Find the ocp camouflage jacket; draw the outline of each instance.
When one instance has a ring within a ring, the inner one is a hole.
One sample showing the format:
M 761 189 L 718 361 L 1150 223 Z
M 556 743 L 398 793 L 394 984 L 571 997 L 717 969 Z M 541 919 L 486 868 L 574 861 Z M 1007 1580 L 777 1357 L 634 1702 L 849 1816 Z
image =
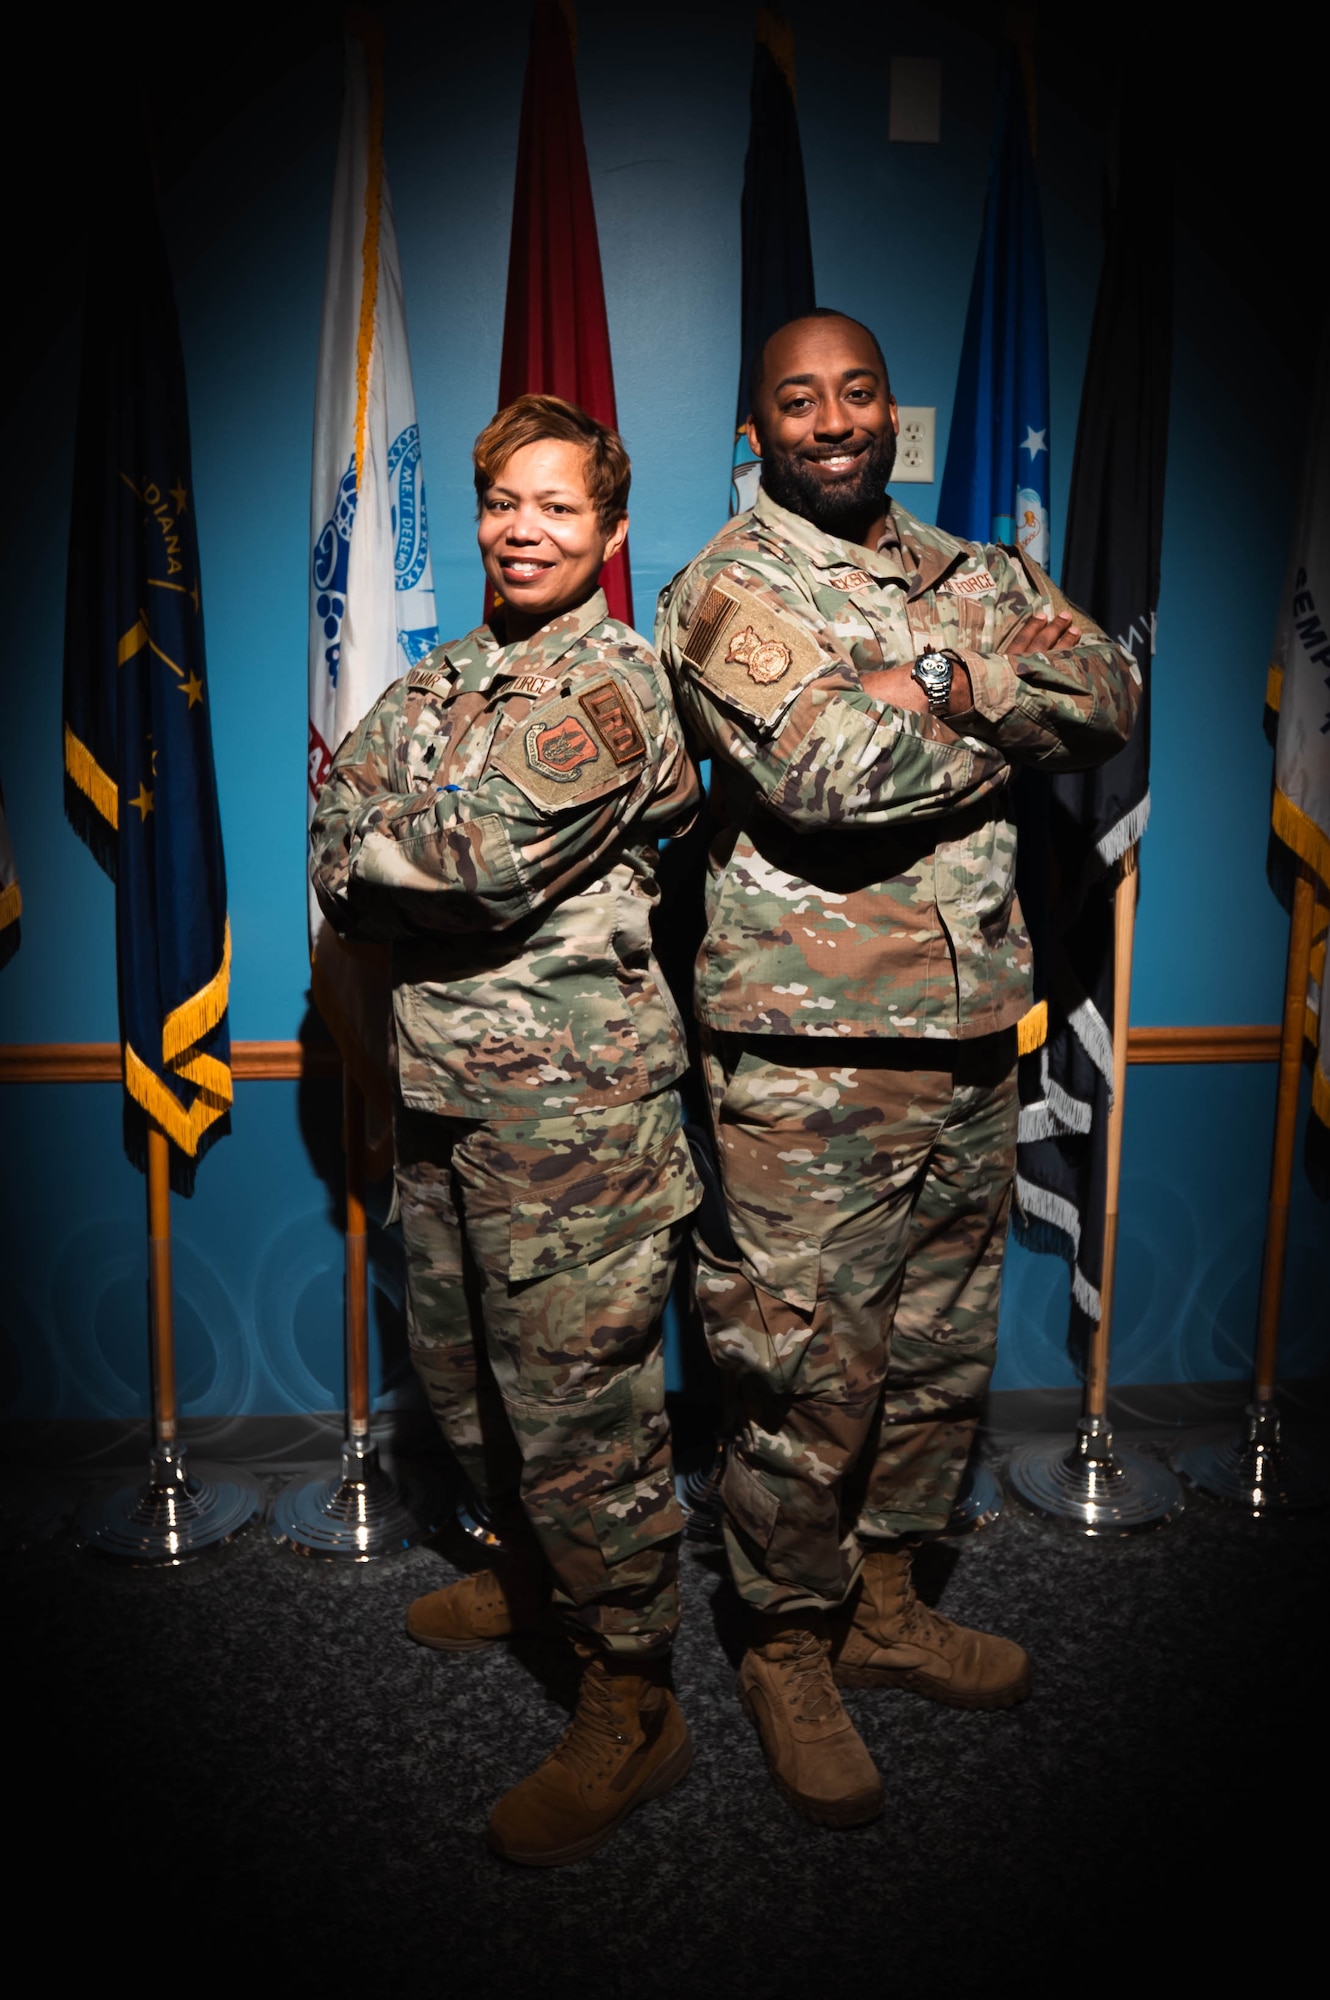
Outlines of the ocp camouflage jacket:
M 1081 613 L 1083 638 L 1072 650 L 1008 657 L 1002 647 L 1033 609 L 1066 602 L 1032 561 L 1001 546 L 962 543 L 890 502 L 885 536 L 875 553 L 835 539 L 760 494 L 755 508 L 735 517 L 660 594 L 656 638 L 687 722 L 714 759 L 708 925 L 698 962 L 696 1010 L 711 1027 L 760 1034 L 971 1038 L 1012 1025 L 1031 1004 L 1030 947 L 1014 891 L 1015 843 L 1008 788 L 1013 764 L 1065 771 L 1106 760 L 1129 736 L 1141 692 L 1136 663 Z M 872 699 L 859 674 L 913 660 L 927 643 L 951 647 L 967 663 L 975 705 L 944 724 Z
M 396 1048 L 401 1096 L 409 1108 L 482 1119 L 556 1117 L 585 1107 L 634 1101 L 675 1081 L 686 1062 L 680 1019 L 653 957 L 650 932 L 657 839 L 691 820 L 699 788 L 659 662 L 636 632 L 610 618 L 600 592 L 523 643 L 502 647 L 488 626 L 438 648 L 386 693 L 337 751 L 311 825 L 311 877 L 321 906 L 336 929 L 350 939 L 391 940 Z

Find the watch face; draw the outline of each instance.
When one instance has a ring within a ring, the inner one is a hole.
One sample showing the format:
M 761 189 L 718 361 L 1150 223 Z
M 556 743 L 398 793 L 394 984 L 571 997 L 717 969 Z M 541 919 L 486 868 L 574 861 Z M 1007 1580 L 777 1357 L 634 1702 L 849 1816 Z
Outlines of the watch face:
M 924 690 L 931 706 L 938 703 L 945 705 L 949 697 L 953 675 L 953 662 L 946 653 L 938 650 L 929 650 L 918 656 L 911 675 Z

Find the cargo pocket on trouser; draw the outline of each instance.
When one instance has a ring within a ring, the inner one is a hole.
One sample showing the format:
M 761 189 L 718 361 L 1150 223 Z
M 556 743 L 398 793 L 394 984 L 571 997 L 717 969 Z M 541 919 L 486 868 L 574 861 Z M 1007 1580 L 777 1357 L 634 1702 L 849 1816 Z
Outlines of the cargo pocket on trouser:
M 816 1331 L 819 1257 L 816 1246 L 767 1258 L 763 1281 L 755 1277 L 746 1261 L 729 1260 L 695 1237 L 696 1300 L 709 1350 L 718 1367 L 744 1377 L 757 1377 L 773 1397 L 793 1394 Z
M 478 1495 L 495 1502 L 516 1491 L 521 1469 L 508 1421 L 484 1351 L 478 1313 L 468 1285 L 468 1262 L 450 1180 L 451 1122 L 412 1113 L 398 1124 L 407 1126 L 409 1143 L 401 1143 L 394 1177 L 406 1252 L 408 1342 L 411 1358 L 434 1417 L 460 1467 Z
M 722 1483 L 731 1569 L 741 1596 L 759 1608 L 775 1609 L 787 1601 L 839 1602 L 852 1577 L 854 1557 L 840 1541 L 840 1482 L 859 1450 L 868 1420 L 868 1405 L 843 1379 L 828 1302 L 818 1297 L 819 1255 L 815 1247 L 766 1257 L 761 1281 L 745 1265 L 726 1262 L 698 1245 L 698 1301 L 713 1358 L 736 1376 L 741 1424 Z
M 524 1453 L 523 1497 L 526 1511 L 556 1578 L 556 1594 L 577 1622 L 613 1644 L 641 1647 L 665 1641 L 677 1626 L 677 1548 L 684 1521 L 673 1488 L 667 1428 L 643 1425 L 641 1383 L 624 1371 L 596 1396 L 548 1401 L 512 1395 L 508 1407 Z

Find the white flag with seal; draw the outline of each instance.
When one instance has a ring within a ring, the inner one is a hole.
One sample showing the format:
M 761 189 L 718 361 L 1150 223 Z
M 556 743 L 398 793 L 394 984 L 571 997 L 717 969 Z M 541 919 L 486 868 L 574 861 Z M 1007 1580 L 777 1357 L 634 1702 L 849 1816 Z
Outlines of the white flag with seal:
M 345 49 L 345 97 L 333 197 L 319 352 L 312 465 L 307 820 L 330 767 L 332 754 L 383 691 L 438 642 L 421 456 L 394 219 L 384 166 L 381 31 L 371 16 L 351 15 Z M 373 1107 L 387 1109 L 387 968 L 383 951 L 345 946 L 328 928 L 310 890 L 309 914 L 314 996 L 350 1068 Z
M 1318 1045 L 1312 1091 L 1312 1110 L 1321 1123 L 1330 1127 L 1330 1007 L 1326 998 L 1326 936 L 1330 902 L 1330 334 L 1322 342 L 1297 523 L 1274 645 L 1266 705 L 1277 712 L 1272 820 L 1274 832 L 1305 864 L 1313 879 L 1316 906 L 1308 998 L 1307 1037 Z

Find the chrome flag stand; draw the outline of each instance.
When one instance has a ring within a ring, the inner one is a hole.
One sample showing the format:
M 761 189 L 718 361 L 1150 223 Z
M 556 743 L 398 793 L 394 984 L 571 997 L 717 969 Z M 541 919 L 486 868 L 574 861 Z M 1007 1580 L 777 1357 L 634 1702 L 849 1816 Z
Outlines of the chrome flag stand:
M 268 1526 L 273 1538 L 297 1554 L 342 1561 L 367 1562 L 408 1549 L 434 1531 L 407 1506 L 395 1481 L 383 1469 L 371 1434 L 369 1374 L 365 1116 L 364 1097 L 347 1070 L 343 1072 L 344 1139 L 346 1162 L 345 1316 L 347 1392 L 347 1436 L 342 1446 L 340 1469 L 332 1475 L 290 1485 L 277 1497 Z
M 147 1481 L 121 1488 L 87 1502 L 76 1518 L 78 1544 L 91 1553 L 136 1564 L 176 1565 L 223 1548 L 259 1516 L 262 1504 L 259 1488 L 247 1475 L 233 1470 L 199 1466 L 191 1471 L 177 1429 L 170 1225 L 169 1140 L 151 1119 L 148 1125 L 147 1195 L 148 1213 L 150 1350 L 152 1367 L 152 1436 Z
M 1201 1492 L 1258 1516 L 1314 1509 L 1330 1503 L 1330 1467 L 1283 1438 L 1275 1396 L 1277 1354 L 1315 897 L 1313 878 L 1304 863 L 1296 875 L 1290 930 L 1270 1192 L 1263 1262 L 1252 1397 L 1245 1410 L 1242 1429 L 1222 1441 L 1182 1443 L 1171 1455 L 1170 1463 L 1181 1478 Z
M 1161 1526 L 1182 1511 L 1182 1491 L 1167 1466 L 1139 1454 L 1115 1449 L 1106 1409 L 1118 1225 L 1132 957 L 1137 881 L 1135 846 L 1122 857 L 1115 894 L 1114 1022 L 1113 1026 L 1114 1094 L 1107 1135 L 1107 1185 L 1100 1321 L 1092 1337 L 1083 1409 L 1072 1448 L 1031 1442 L 1013 1453 L 1006 1470 L 1007 1483 L 1017 1498 L 1038 1515 L 1092 1535 L 1125 1535 Z

